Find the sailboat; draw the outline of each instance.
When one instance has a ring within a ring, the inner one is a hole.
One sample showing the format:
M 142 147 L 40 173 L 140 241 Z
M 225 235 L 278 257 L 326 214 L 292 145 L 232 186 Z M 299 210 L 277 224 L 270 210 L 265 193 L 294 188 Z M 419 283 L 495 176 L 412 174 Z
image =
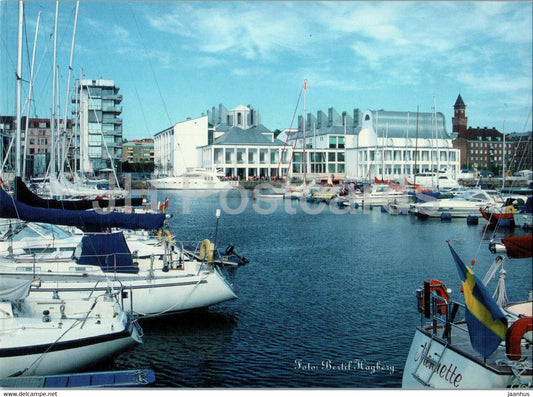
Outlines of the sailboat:
M 137 207 L 142 206 L 144 201 L 142 197 L 128 198 L 102 199 L 104 198 L 84 199 L 70 199 L 66 200 L 44 199 L 33 193 L 22 180 L 21 178 L 17 177 L 15 179 L 15 198 L 20 202 L 34 207 L 70 210 L 107 209 L 114 207 L 125 207 L 123 206 Z
M 109 229 L 148 230 L 162 230 L 165 218 L 165 213 L 132 214 L 113 212 L 102 214 L 91 211 L 76 211 L 36 208 L 17 202 L 0 188 L 0 217 L 5 218 L 70 226 L 87 231 L 76 246 L 64 247 L 73 251 L 73 257 L 48 260 L 42 256 L 37 263 L 34 255 L 24 258 L 13 255 L 0 260 L 0 277 L 41 277 L 42 285 L 33 293 L 43 293 L 46 297 L 55 290 L 61 291 L 68 296 L 81 294 L 89 297 L 95 291 L 103 291 L 108 284 L 125 292 L 124 301 L 131 303 L 133 312 L 138 316 L 159 316 L 214 305 L 237 297 L 219 270 L 209 261 L 199 261 L 186 257 L 180 247 L 173 244 L 167 236 L 156 246 L 157 240 L 152 239 L 147 242 L 126 242 L 123 232 L 107 233 Z M 136 248 L 130 251 L 130 245 Z
M 482 389 L 531 387 L 533 374 L 531 346 L 533 338 L 532 296 L 523 301 L 508 303 L 505 291 L 505 277 L 504 260 L 503 256 L 498 256 L 482 281 L 464 264 L 450 244 L 450 249 L 463 283 L 464 304 L 450 297 L 451 291 L 439 280 L 427 280 L 417 292 L 418 310 L 421 314 L 421 325 L 417 328 L 407 357 L 402 380 L 402 388 L 419 388 L 423 387 L 457 389 Z M 533 239 L 531 235 L 505 238 L 500 243 L 491 243 L 489 247 L 495 253 L 506 253 L 509 258 L 531 258 L 533 251 Z M 496 273 L 500 273 L 496 291 L 492 297 L 485 286 Z M 458 320 L 458 313 L 463 313 Z
M 0 378 L 11 378 L 21 376 L 50 375 L 75 371 L 111 357 L 142 342 L 142 330 L 133 320 L 131 316 L 124 312 L 115 295 L 107 290 L 87 298 L 74 297 L 70 298 L 57 294 L 46 297 L 33 296 L 29 289 L 36 282 L 31 280 L 9 279 L 2 278 L 0 284 Z
M 280 188 L 273 188 L 262 191 L 259 191 L 253 196 L 259 198 L 281 198 L 293 200 L 301 200 L 307 197 L 310 193 L 312 189 L 315 189 L 315 181 L 307 182 L 307 160 L 305 135 L 306 123 L 306 104 L 307 80 L 305 80 L 301 89 L 293 116 L 289 130 L 291 132 L 294 119 L 303 93 L 303 109 L 301 131 L 302 129 L 303 141 L 302 147 L 303 153 L 303 180 L 301 184 L 293 185 L 290 181 L 292 173 L 292 163 L 300 132 L 300 128 L 298 128 L 294 144 L 291 149 L 291 155 L 287 171 L 287 175 L 284 176 L 285 184 Z M 287 133 L 285 143 L 278 165 L 276 179 L 282 179 L 279 175 L 281 166 L 291 133 Z

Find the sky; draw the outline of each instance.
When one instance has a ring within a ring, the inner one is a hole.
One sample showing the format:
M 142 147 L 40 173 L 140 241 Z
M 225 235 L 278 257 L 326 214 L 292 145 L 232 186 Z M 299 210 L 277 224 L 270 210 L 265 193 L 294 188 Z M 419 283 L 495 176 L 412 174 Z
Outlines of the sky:
M 272 131 L 296 126 L 293 116 L 304 111 L 300 92 L 306 79 L 305 112 L 315 114 L 333 107 L 338 113 L 360 109 L 431 112 L 435 109 L 445 115 L 447 132 L 452 132 L 453 105 L 460 93 L 465 103 L 469 126 L 496 128 L 505 133 L 531 131 L 532 87 L 532 2 L 483 2 L 403 2 L 327 1 L 323 2 L 245 1 L 232 2 L 132 1 L 80 1 L 71 79 L 85 78 L 113 80 L 123 96 L 123 137 L 128 140 L 147 138 L 178 122 L 197 117 L 221 103 L 228 109 L 248 104 L 260 112 L 262 124 Z M 25 3 L 25 23 L 23 71 L 23 99 L 27 96 L 30 65 L 37 17 L 40 12 L 34 71 L 34 97 L 30 107 L 30 117 L 50 117 L 55 1 L 30 1 Z M 0 115 L 15 115 L 16 40 L 18 1 L 0 1 Z M 64 114 L 70 52 L 76 3 L 72 1 L 59 1 L 57 55 L 60 114 Z

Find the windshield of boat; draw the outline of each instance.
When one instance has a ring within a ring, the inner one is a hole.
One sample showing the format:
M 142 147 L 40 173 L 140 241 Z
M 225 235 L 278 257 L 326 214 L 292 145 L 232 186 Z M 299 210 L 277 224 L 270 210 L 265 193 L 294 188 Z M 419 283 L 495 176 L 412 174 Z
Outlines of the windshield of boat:
M 51 238 L 56 239 L 64 239 L 70 237 L 71 234 L 55 225 L 50 224 L 38 223 L 32 223 L 28 224 L 14 235 L 13 238 L 14 241 L 19 241 L 26 238 L 43 238 L 47 239 L 47 240 Z

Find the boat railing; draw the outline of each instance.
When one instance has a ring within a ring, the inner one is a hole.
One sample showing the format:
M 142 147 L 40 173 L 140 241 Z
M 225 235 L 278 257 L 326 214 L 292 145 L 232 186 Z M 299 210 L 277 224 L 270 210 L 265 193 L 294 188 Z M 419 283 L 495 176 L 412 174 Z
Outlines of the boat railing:
M 171 245 L 168 240 L 164 240 L 164 244 L 163 267 L 163 271 L 167 271 L 170 269 L 183 269 L 184 261 L 184 248 L 182 242 L 173 242 Z M 153 266 L 155 259 L 156 255 L 150 255 L 150 273 L 153 274 Z M 176 244 L 179 245 L 179 248 L 176 253 Z
M 452 343 L 452 338 L 453 330 L 457 330 L 468 333 L 468 329 L 464 325 L 464 319 L 465 305 L 448 298 L 440 296 L 436 291 L 432 291 L 430 295 L 430 310 L 429 317 L 427 312 L 421 314 L 421 324 L 422 328 L 430 328 L 434 337 L 440 338 L 450 344 Z M 461 309 L 462 315 L 458 317 L 459 309 Z

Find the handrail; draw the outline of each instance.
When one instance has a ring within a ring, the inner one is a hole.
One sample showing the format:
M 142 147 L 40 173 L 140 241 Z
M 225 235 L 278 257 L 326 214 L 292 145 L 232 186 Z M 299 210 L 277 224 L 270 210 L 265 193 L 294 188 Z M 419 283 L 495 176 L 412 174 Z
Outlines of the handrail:
M 459 308 L 465 309 L 467 307 L 462 303 L 457 302 L 450 299 L 446 299 L 440 296 L 434 291 L 430 294 L 432 313 L 430 321 L 432 325 L 432 332 L 434 336 L 444 339 L 451 345 L 451 341 L 452 329 L 459 329 L 464 332 L 468 332 L 468 329 L 460 326 L 456 323 L 455 316 Z M 443 304 L 447 307 L 444 316 L 437 311 L 437 306 Z M 439 323 L 444 325 L 442 334 L 440 337 L 438 334 Z

